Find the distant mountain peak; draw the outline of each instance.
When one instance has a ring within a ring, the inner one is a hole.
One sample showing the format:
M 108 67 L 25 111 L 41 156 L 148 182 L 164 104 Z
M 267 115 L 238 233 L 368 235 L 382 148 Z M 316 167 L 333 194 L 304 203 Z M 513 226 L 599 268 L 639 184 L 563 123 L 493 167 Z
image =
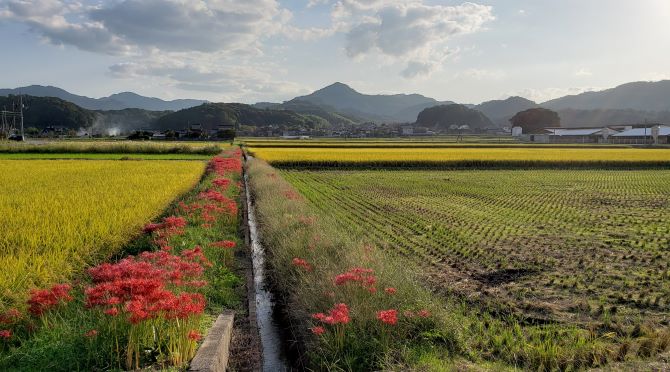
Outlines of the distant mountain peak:
M 361 94 L 352 88 L 348 85 L 340 82 L 336 82 L 332 84 L 316 91 L 312 94 L 326 93 L 347 94 Z
M 83 108 L 91 110 L 121 110 L 131 108 L 135 108 L 153 111 L 174 111 L 199 105 L 207 101 L 201 100 L 179 99 L 180 100 L 167 101 L 157 98 L 151 97 L 147 97 L 131 92 L 124 92 L 113 94 L 108 97 L 94 98 L 73 94 L 61 88 L 50 86 L 33 85 L 12 89 L 0 89 L 0 96 L 12 94 L 25 94 L 40 97 L 55 97 L 75 104 Z
M 303 101 L 319 106 L 329 111 L 334 110 L 340 113 L 365 120 L 376 121 L 399 122 L 414 121 L 419 111 L 426 107 L 432 106 L 439 103 L 435 100 L 418 94 L 373 95 L 360 93 L 346 84 L 340 82 L 336 82 L 305 96 L 297 97 L 287 103 Z

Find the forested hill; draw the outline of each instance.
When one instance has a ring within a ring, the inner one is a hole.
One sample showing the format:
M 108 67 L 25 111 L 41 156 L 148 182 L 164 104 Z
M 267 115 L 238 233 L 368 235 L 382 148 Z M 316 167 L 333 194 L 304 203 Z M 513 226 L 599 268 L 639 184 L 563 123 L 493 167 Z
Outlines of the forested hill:
M 324 119 L 310 115 L 303 115 L 287 110 L 259 109 L 246 104 L 234 103 L 208 103 L 171 113 L 160 118 L 154 124 L 155 128 L 175 130 L 185 128 L 190 124 L 201 124 L 204 129 L 215 129 L 222 124 L 232 125 L 239 129 L 244 126 L 251 127 L 264 127 L 273 126 L 286 129 L 315 128 L 328 125 Z
M 494 126 L 490 119 L 479 111 L 467 107 L 463 105 L 454 104 L 443 105 L 427 108 L 420 112 L 417 119 L 416 125 L 424 127 L 444 130 L 453 125 L 459 126 L 468 125 L 472 129 L 477 129 L 490 128 Z
M 40 129 L 50 126 L 56 126 L 74 129 L 84 128 L 92 126 L 95 122 L 98 116 L 95 112 L 80 107 L 70 102 L 54 97 L 45 97 L 23 96 L 24 110 L 24 127 L 34 127 Z M 19 102 L 19 96 L 0 96 L 0 107 L 3 110 L 12 110 L 13 105 Z

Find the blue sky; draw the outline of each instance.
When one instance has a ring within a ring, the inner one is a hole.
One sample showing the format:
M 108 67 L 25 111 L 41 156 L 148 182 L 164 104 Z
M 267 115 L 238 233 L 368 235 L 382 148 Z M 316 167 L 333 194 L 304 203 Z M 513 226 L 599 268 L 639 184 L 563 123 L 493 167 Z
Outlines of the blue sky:
M 582 91 L 609 88 L 629 81 L 670 79 L 670 0 L 499 0 L 495 1 L 377 0 L 108 0 L 104 1 L 0 0 L 0 38 L 2 48 L 0 88 L 37 84 L 58 86 L 77 94 L 98 97 L 126 90 L 163 98 L 196 98 L 230 102 L 283 101 L 340 80 L 365 93 L 420 93 L 437 99 L 471 103 L 520 95 L 540 101 Z

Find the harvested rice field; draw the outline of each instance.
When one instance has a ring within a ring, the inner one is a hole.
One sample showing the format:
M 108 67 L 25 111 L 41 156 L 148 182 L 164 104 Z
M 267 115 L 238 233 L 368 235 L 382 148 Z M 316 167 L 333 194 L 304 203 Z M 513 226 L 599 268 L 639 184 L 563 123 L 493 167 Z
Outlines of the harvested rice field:
M 456 293 L 469 298 L 476 298 L 540 319 L 573 323 L 632 322 L 641 318 L 656 325 L 667 324 L 670 302 L 670 171 L 660 170 L 610 171 L 602 170 L 493 170 L 441 171 L 384 170 L 374 171 L 322 171 L 284 170 L 280 173 L 308 199 L 317 213 L 332 215 L 344 231 L 365 236 L 370 243 L 416 262 L 426 270 L 426 278 L 442 293 Z

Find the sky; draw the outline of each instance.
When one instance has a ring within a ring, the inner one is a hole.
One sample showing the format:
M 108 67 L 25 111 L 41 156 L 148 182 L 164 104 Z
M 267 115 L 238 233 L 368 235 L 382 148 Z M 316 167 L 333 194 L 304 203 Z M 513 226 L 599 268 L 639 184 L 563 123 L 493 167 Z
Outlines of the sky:
M 76 94 L 97 98 L 124 91 L 166 99 L 195 98 L 218 102 L 281 102 L 339 81 L 367 94 L 417 93 L 437 99 L 473 103 L 519 95 L 540 102 L 565 95 L 609 88 L 626 82 L 670 79 L 670 0 L 484 0 L 471 2 L 427 0 L 110 0 L 99 1 L 30 0 L 0 0 L 0 42 L 3 46 L 0 61 L 0 88 L 11 88 L 33 84 L 57 86 Z

